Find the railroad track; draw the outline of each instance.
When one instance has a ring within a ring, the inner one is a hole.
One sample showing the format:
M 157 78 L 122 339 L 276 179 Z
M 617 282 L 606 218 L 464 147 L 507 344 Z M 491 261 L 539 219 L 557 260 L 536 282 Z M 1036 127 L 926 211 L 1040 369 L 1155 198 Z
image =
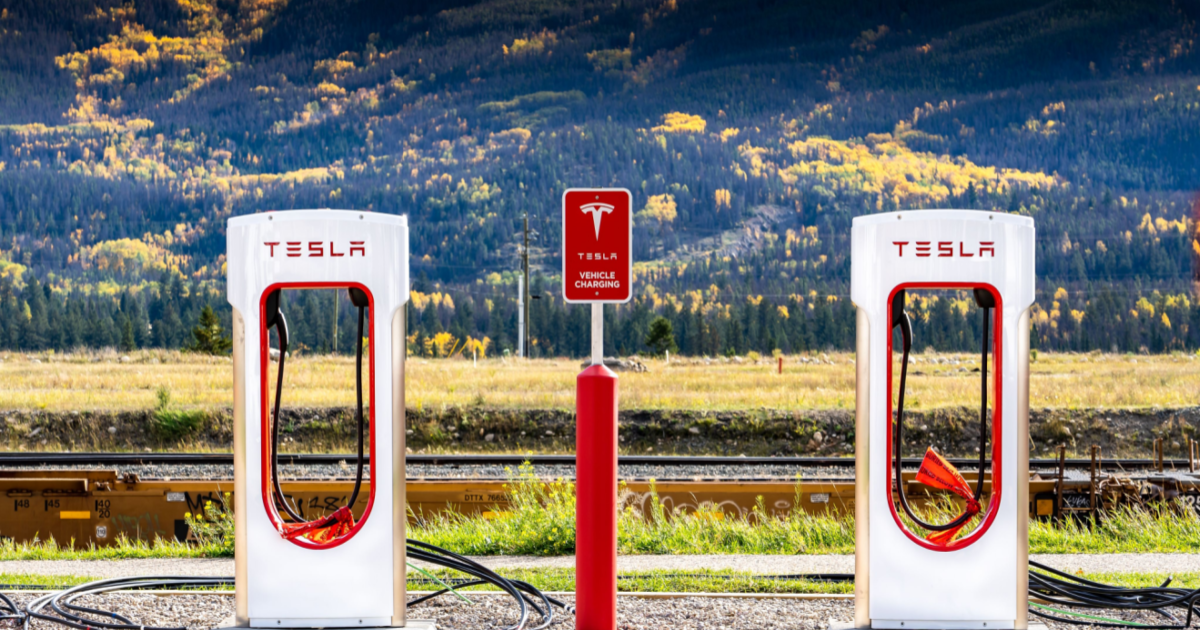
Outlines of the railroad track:
M 202 513 L 206 502 L 220 502 L 233 490 L 231 454 L 219 453 L 0 453 L 0 505 L 0 536 L 20 542 L 37 538 L 105 546 L 124 536 L 149 540 L 156 538 L 188 539 L 185 513 Z M 779 517 L 796 510 L 812 513 L 852 514 L 855 496 L 853 459 L 821 457 L 719 457 L 621 456 L 623 503 L 648 514 L 657 501 L 670 513 L 714 509 L 729 517 L 744 516 L 760 507 Z M 575 458 L 570 455 L 408 455 L 407 503 L 412 519 L 428 518 L 446 511 L 490 517 L 509 509 L 505 468 L 531 462 L 540 478 L 570 477 Z M 285 494 L 308 516 L 320 515 L 345 503 L 352 487 L 344 462 L 354 461 L 349 454 L 281 454 L 281 463 L 299 470 L 298 477 L 283 482 Z M 1029 515 L 1039 517 L 1091 510 L 1094 487 L 1090 460 L 1066 460 L 1060 484 L 1057 460 L 1031 460 Z M 1138 501 L 1176 498 L 1200 511 L 1200 473 L 1189 473 L 1187 460 L 1163 460 L 1163 474 L 1154 459 L 1121 459 L 1102 461 L 1106 474 L 1119 470 L 1123 485 Z M 914 481 L 914 469 L 904 473 L 910 501 L 922 505 L 928 497 L 926 488 Z M 974 479 L 973 460 L 955 460 L 969 481 Z M 360 514 L 369 499 L 365 492 L 353 508 Z M 180 473 L 191 467 L 190 479 Z
M 0 454 L 0 467 L 52 466 L 171 465 L 233 465 L 232 453 L 68 453 L 62 452 L 40 453 L 10 452 Z M 810 457 L 774 456 L 762 457 L 718 456 L 657 456 L 625 455 L 618 458 L 619 466 L 735 466 L 748 467 L 771 466 L 820 467 L 853 469 L 856 461 L 851 457 Z M 469 455 L 446 454 L 408 454 L 405 461 L 410 465 L 449 466 L 491 465 L 514 466 L 527 462 L 537 466 L 551 465 L 574 466 L 575 456 L 568 455 L 473 454 Z M 281 464 L 304 465 L 325 465 L 354 460 L 355 454 L 281 454 L 279 460 Z M 1159 466 L 1156 459 L 1101 459 L 1104 470 L 1149 470 Z M 1058 467 L 1058 459 L 1030 459 L 1030 469 L 1049 469 Z M 1089 469 L 1093 463 L 1091 459 L 1066 459 L 1066 469 Z M 1187 470 L 1190 463 L 1185 459 L 1164 459 L 1164 469 Z M 978 464 L 976 459 L 956 458 L 949 461 L 956 466 L 967 469 Z M 908 460 L 914 467 L 920 463 L 920 457 Z

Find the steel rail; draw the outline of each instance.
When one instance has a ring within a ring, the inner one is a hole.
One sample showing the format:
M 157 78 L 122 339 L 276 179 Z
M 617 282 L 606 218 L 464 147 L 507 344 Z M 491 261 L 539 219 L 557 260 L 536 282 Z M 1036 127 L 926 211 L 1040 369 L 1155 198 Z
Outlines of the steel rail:
M 229 453 L 174 453 L 168 452 L 134 453 L 0 452 L 0 466 L 81 465 L 232 465 L 234 456 Z M 794 466 L 854 468 L 854 457 L 740 456 L 661 456 L 625 455 L 618 458 L 618 464 L 629 466 Z M 410 454 L 405 457 L 408 464 L 437 466 L 518 465 L 527 462 L 537 465 L 575 465 L 575 455 L 460 454 Z M 278 455 L 281 463 L 297 465 L 335 464 L 353 459 L 353 454 L 282 454 Z M 1107 459 L 1102 462 L 1105 469 L 1126 469 L 1141 470 L 1157 467 L 1155 459 Z M 1057 467 L 1058 459 L 1030 459 L 1030 469 Z M 1088 469 L 1092 463 L 1091 459 L 1067 459 L 1067 468 Z M 1179 470 L 1187 470 L 1187 459 L 1163 460 L 1164 467 Z M 956 466 L 972 465 L 974 460 L 956 458 L 949 461 Z M 906 465 L 917 466 L 921 459 L 905 459 Z

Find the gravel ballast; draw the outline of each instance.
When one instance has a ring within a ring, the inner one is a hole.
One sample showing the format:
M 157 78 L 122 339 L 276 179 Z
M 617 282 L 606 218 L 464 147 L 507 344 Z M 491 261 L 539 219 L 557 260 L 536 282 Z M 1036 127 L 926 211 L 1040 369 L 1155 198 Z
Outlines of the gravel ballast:
M 649 465 L 621 465 L 618 471 L 619 477 L 625 479 L 781 479 L 794 480 L 799 474 L 804 480 L 827 479 L 854 480 L 853 467 L 774 465 L 695 465 L 673 466 Z M 221 464 L 146 464 L 104 466 L 100 468 L 116 470 L 118 477 L 133 473 L 143 480 L 212 480 L 233 478 L 233 466 Z M 410 464 L 405 468 L 408 480 L 431 479 L 474 479 L 503 480 L 517 474 L 516 467 L 490 464 L 433 465 L 429 464 Z M 280 464 L 280 477 L 291 480 L 355 479 L 355 462 L 351 457 L 342 464 Z M 544 479 L 573 479 L 575 475 L 574 465 L 534 465 L 534 475 Z M 5 467 L 0 470 L 48 470 L 93 469 L 97 466 L 45 465 L 41 466 Z
M 831 620 L 851 621 L 855 603 L 850 599 L 799 599 L 764 597 L 651 597 L 623 596 L 618 599 L 618 630 L 756 630 L 760 629 L 825 630 Z M 140 624 L 163 627 L 184 626 L 190 629 L 203 630 L 217 627 L 234 613 L 234 598 L 228 595 L 198 594 L 177 594 L 112 593 L 80 598 L 81 605 L 118 612 Z M 443 597 L 409 608 L 409 619 L 434 619 L 439 630 L 465 630 L 498 629 L 517 621 L 516 606 L 506 594 L 470 593 L 474 605 L 469 605 L 451 597 Z M 1091 611 L 1107 616 L 1145 623 L 1156 620 L 1148 614 L 1125 614 L 1112 611 Z M 575 628 L 574 617 L 557 608 L 553 628 L 567 630 Z M 36 630 L 62 630 L 64 626 L 36 620 L 30 627 Z M 1077 630 L 1083 626 L 1049 622 L 1051 630 Z M 22 606 L 36 596 L 31 594 L 17 594 L 13 599 Z M 574 605 L 574 596 L 561 596 L 565 604 Z M 536 614 L 532 614 L 529 626 L 540 624 Z
M 168 594 L 164 595 L 131 592 L 84 596 L 74 602 L 79 605 L 118 613 L 142 625 L 162 627 L 186 627 L 190 629 L 206 629 L 215 627 L 234 614 L 235 598 L 225 595 L 197 594 Z M 35 619 L 29 626 L 36 630 L 66 630 L 66 626 Z M 9 596 L 22 608 L 39 595 L 22 593 Z

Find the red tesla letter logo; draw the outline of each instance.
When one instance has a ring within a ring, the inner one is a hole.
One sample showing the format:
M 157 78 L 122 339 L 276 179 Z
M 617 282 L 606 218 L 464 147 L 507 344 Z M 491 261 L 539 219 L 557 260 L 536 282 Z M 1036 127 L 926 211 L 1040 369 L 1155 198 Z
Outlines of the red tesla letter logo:
M 592 217 L 596 239 L 599 240 L 601 223 L 604 214 L 612 213 L 614 209 L 613 205 L 597 202 L 584 204 L 580 207 L 581 211 L 586 214 L 590 213 Z

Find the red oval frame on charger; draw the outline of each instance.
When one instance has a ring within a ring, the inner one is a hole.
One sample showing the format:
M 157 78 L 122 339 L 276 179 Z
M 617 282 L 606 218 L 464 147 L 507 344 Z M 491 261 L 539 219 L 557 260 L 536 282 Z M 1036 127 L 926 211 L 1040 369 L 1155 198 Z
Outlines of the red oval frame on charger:
M 374 302 L 373 295 L 366 286 L 359 283 L 348 283 L 298 282 L 294 283 L 275 283 L 266 288 L 260 297 L 260 323 L 261 429 L 262 498 L 266 514 L 273 525 L 282 535 L 284 522 L 272 500 L 271 481 L 271 456 L 269 392 L 268 374 L 269 370 L 269 333 L 265 326 L 265 308 L 268 295 L 278 289 L 339 289 L 356 288 L 361 290 L 368 296 L 368 307 L 374 315 Z M 301 537 L 287 540 L 301 547 L 312 549 L 327 549 L 339 546 L 352 538 L 362 527 L 370 515 L 375 497 L 375 465 L 370 465 L 368 501 L 362 515 L 347 533 L 337 538 L 321 543 L 314 542 Z M 368 396 L 369 456 L 375 452 L 375 369 L 369 369 Z M 369 320 L 368 343 L 368 357 L 375 357 L 374 338 L 373 331 L 377 318 L 372 316 Z
M 884 476 L 886 484 L 889 509 L 896 524 L 912 541 L 927 549 L 943 552 L 962 549 L 976 542 L 990 527 L 995 519 L 1001 501 L 1002 487 L 1002 431 L 1003 427 L 1002 368 L 1002 316 L 1003 306 L 1001 294 L 994 286 L 984 283 L 929 283 L 915 282 L 898 284 L 888 295 L 887 321 L 892 322 L 892 303 L 896 292 L 908 289 L 985 289 L 994 296 L 995 306 L 992 310 L 993 341 L 990 349 L 994 368 L 992 428 L 991 490 L 984 519 L 970 534 L 944 545 L 938 545 L 916 535 L 905 526 L 898 515 L 892 490 L 892 476 L 895 463 L 893 443 L 893 371 L 892 367 L 893 335 L 889 327 L 887 334 L 887 401 L 886 408 L 888 465 Z

